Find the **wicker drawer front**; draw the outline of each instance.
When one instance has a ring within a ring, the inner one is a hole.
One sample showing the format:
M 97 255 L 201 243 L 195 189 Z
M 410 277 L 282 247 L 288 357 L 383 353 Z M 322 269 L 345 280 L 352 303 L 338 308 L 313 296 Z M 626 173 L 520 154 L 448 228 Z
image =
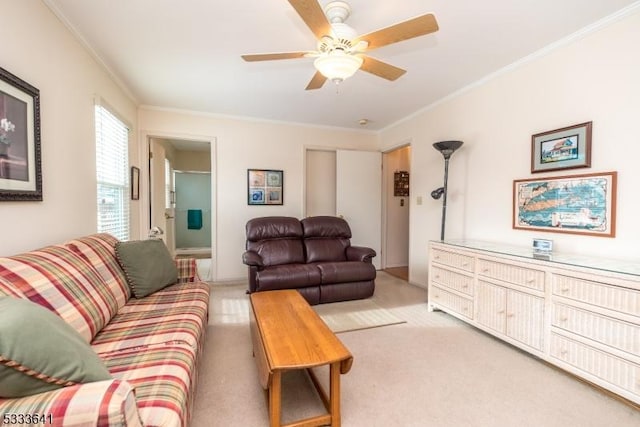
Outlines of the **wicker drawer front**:
M 579 301 L 620 312 L 638 316 L 640 313 L 640 291 L 617 286 L 609 285 L 580 278 L 554 274 L 553 277 L 553 294 Z
M 607 353 L 559 335 L 551 333 L 551 356 L 555 358 L 571 365 L 585 372 L 608 382 L 627 391 L 640 396 L 640 366 Z
M 436 249 L 432 249 L 432 258 L 434 262 L 442 264 L 464 270 L 471 272 L 474 272 L 474 268 L 475 266 L 473 257 L 450 252 Z
M 640 325 L 625 322 L 606 316 L 558 303 L 554 303 L 552 314 L 552 325 L 558 327 L 601 343 L 635 355 L 640 356 Z
M 544 271 L 507 264 L 488 260 L 480 259 L 478 262 L 479 274 L 486 277 L 496 279 L 540 291 L 544 291 L 545 274 Z
M 440 285 L 448 287 L 471 296 L 473 295 L 473 277 L 468 276 L 434 266 L 432 269 L 432 281 Z
M 460 314 L 471 319 L 473 315 L 473 303 L 472 301 L 447 291 L 434 285 L 430 290 L 434 294 L 428 298 L 432 301 L 431 302 L 452 310 L 459 314 Z

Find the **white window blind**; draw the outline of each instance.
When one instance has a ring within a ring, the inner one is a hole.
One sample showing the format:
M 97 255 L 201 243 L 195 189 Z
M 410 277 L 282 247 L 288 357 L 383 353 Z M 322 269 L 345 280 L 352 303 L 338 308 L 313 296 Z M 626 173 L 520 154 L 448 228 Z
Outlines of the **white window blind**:
M 109 233 L 121 240 L 129 240 L 129 178 L 128 155 L 128 128 L 122 121 L 101 105 L 95 105 L 96 151 L 98 232 L 104 232 Z

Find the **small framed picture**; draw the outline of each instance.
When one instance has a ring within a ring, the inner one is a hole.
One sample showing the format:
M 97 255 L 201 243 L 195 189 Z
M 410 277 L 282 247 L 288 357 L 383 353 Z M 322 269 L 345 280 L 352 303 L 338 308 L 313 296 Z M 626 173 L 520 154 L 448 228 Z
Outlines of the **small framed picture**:
M 131 187 L 131 200 L 139 200 L 140 180 L 140 170 L 138 167 L 132 166 L 131 169 L 130 183 Z
M 588 122 L 536 134 L 532 136 L 531 159 L 531 173 L 536 173 L 550 171 L 588 167 L 591 167 L 591 150 L 592 122 Z
M 247 169 L 248 205 L 283 205 L 283 170 Z

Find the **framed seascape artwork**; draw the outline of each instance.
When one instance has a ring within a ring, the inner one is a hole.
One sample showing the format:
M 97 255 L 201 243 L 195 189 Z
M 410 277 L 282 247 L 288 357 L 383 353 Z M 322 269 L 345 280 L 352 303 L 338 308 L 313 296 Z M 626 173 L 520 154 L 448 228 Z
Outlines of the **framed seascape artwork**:
M 615 237 L 616 195 L 617 172 L 604 172 L 599 173 L 532 179 L 515 180 L 513 184 L 513 228 L 531 230 L 569 233 L 605 237 Z
M 588 167 L 591 167 L 591 148 L 592 122 L 587 122 L 563 128 L 536 134 L 532 136 L 531 159 L 531 173 Z
M 283 170 L 247 169 L 248 191 L 248 205 L 283 205 Z
M 40 148 L 40 99 L 39 90 L 0 67 L 0 201 L 42 201 L 41 155 Z

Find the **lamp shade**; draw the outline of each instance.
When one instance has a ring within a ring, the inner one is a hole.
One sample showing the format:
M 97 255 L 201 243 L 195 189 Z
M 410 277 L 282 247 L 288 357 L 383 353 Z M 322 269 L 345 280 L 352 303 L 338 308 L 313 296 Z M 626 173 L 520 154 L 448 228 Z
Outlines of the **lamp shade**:
M 348 54 L 339 49 L 336 49 L 319 57 L 314 62 L 314 66 L 322 75 L 335 82 L 340 82 L 352 76 L 361 66 L 363 62 L 362 58 L 358 56 Z
M 459 148 L 463 145 L 463 141 L 458 141 L 453 140 L 449 141 L 443 141 L 434 143 L 433 146 L 435 149 L 441 152 L 445 159 L 447 159 Z

